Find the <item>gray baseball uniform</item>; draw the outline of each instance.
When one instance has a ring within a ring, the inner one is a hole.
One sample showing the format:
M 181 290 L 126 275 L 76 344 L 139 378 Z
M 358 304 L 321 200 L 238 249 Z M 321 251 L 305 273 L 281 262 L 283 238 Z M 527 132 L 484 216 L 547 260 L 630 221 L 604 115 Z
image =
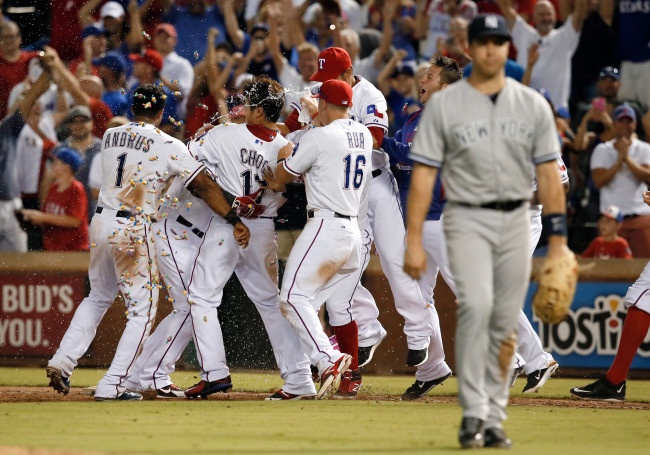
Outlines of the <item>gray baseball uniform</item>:
M 456 336 L 456 367 L 459 383 L 459 399 L 465 417 L 474 417 L 485 421 L 485 428 L 501 427 L 508 396 L 507 376 L 515 348 L 517 321 L 530 275 L 529 239 L 530 233 L 528 203 L 531 197 L 530 166 L 559 158 L 559 148 L 553 116 L 548 104 L 540 94 L 508 78 L 504 87 L 494 100 L 478 91 L 463 80 L 434 95 L 425 108 L 410 156 L 415 161 L 441 169 L 448 203 L 445 209 L 444 227 L 452 273 L 456 281 L 459 303 Z

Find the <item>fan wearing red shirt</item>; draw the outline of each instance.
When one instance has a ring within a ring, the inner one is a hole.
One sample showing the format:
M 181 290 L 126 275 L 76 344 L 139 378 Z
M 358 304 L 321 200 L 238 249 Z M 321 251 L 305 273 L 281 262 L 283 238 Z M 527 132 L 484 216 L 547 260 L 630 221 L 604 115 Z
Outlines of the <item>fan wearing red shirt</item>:
M 21 51 L 22 39 L 20 30 L 16 23 L 10 21 L 6 21 L 0 24 L 0 119 L 5 117 L 7 111 L 8 99 L 12 88 L 27 77 L 29 61 L 38 55 L 36 52 Z
M 54 159 L 52 169 L 55 179 L 55 183 L 51 186 L 43 206 L 43 211 L 23 209 L 22 213 L 26 221 L 42 226 L 44 250 L 49 251 L 80 251 L 89 249 L 87 202 L 86 192 L 83 184 L 74 178 L 74 173 L 82 163 L 82 158 L 76 150 L 66 147 L 60 147 L 51 155 Z
M 608 206 L 601 216 L 598 222 L 598 228 L 601 235 L 593 240 L 588 247 L 582 254 L 582 258 L 598 258 L 602 259 L 617 258 L 632 259 L 632 254 L 627 241 L 623 238 L 618 236 L 618 232 L 621 226 L 623 220 L 623 216 L 617 206 Z

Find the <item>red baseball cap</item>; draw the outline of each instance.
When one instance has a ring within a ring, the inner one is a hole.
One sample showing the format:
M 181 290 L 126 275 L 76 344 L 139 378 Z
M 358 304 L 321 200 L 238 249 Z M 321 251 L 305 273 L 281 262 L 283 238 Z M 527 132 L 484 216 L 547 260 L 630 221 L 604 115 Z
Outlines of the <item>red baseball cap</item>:
M 158 34 L 160 31 L 164 32 L 169 36 L 175 38 L 177 38 L 177 33 L 175 28 L 172 24 L 166 23 L 162 23 L 157 25 L 154 29 L 154 36 Z
M 139 54 L 130 54 L 129 57 L 133 62 L 139 62 L 147 64 L 151 66 L 155 71 L 160 72 L 162 69 L 164 60 L 160 53 L 152 49 L 146 49 L 143 53 Z
M 317 93 L 312 96 L 315 97 L 319 97 L 326 101 L 327 103 L 346 108 L 353 107 L 352 98 L 353 94 L 352 89 L 349 84 L 340 80 L 332 79 L 326 81 L 318 88 Z
M 323 50 L 318 57 L 318 69 L 316 73 L 311 76 L 310 80 L 313 81 L 324 82 L 329 80 L 338 78 L 341 73 L 352 67 L 352 65 L 350 57 L 346 50 L 338 47 L 331 47 Z

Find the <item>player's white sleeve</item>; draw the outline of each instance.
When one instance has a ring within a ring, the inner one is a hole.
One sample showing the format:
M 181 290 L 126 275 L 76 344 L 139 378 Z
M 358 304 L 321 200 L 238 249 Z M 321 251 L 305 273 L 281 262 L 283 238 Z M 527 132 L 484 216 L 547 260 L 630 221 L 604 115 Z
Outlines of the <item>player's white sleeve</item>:
M 359 114 L 362 117 L 356 120 L 367 127 L 379 127 L 387 131 L 388 129 L 388 123 L 387 104 L 385 99 L 379 90 L 374 90 L 371 92 L 367 92 L 364 94 L 363 101 L 364 105 L 361 108 Z
M 169 173 L 177 175 L 182 179 L 184 186 L 188 186 L 191 182 L 205 167 L 204 165 L 191 155 L 183 143 L 179 141 L 175 141 L 171 144 L 165 144 L 169 146 L 166 167 Z
M 90 168 L 89 173 L 88 182 L 90 188 L 99 190 L 102 185 L 102 166 L 101 153 L 97 153 L 93 158 Z
M 414 141 L 409 153 L 409 157 L 415 161 L 433 167 L 441 167 L 444 160 L 444 138 L 440 121 L 443 117 L 439 112 L 442 105 L 441 98 L 437 92 L 425 105 L 423 113 L 418 126 L 418 130 L 415 136 Z
M 319 153 L 319 146 L 314 137 L 317 130 L 310 130 L 308 133 L 302 136 L 300 143 L 294 150 L 292 154 L 283 161 L 284 168 L 290 173 L 298 177 L 316 163 Z
M 558 139 L 554 115 L 548 102 L 538 93 L 533 93 L 534 108 L 536 112 L 537 123 L 535 129 L 535 135 L 533 139 L 533 163 L 537 165 L 544 162 L 555 160 L 560 157 L 560 145 Z
M 560 156 L 557 160 L 558 169 L 560 174 L 561 182 L 563 184 L 569 181 L 569 177 L 567 168 L 561 157 Z

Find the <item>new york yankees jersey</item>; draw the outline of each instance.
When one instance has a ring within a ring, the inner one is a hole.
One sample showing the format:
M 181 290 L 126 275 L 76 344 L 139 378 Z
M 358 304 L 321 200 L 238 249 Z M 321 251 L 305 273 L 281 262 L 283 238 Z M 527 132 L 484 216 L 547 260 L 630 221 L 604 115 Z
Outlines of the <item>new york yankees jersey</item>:
M 300 143 L 291 156 L 284 161 L 284 168 L 293 175 L 304 175 L 307 199 L 307 209 L 324 209 L 348 216 L 358 216 L 362 193 L 368 182 L 371 169 L 370 164 L 372 149 L 372 135 L 365 125 L 346 119 L 338 119 L 326 126 L 310 130 L 301 137 Z
M 548 102 L 537 92 L 507 77 L 504 87 L 494 101 L 488 96 L 476 90 L 466 80 L 462 80 L 434 94 L 425 107 L 419 129 L 409 156 L 415 161 L 442 169 L 442 178 L 448 201 L 475 204 L 482 204 L 497 201 L 529 200 L 532 195 L 530 163 L 538 164 L 559 158 L 559 146 L 554 118 Z
M 189 152 L 207 166 L 216 178 L 217 183 L 224 189 L 235 196 L 242 196 L 256 192 L 260 187 L 263 181 L 263 171 L 269 165 L 273 168 L 277 162 L 278 151 L 283 147 L 288 144 L 287 140 L 276 132 L 260 125 L 226 123 L 212 129 L 202 136 L 188 144 Z M 285 202 L 281 194 L 271 191 L 265 191 L 258 198 L 259 203 L 267 206 L 263 215 L 272 217 L 277 215 L 277 209 Z
M 131 122 L 125 125 L 107 130 L 103 136 L 101 155 L 103 180 L 99 195 L 98 206 L 115 210 L 129 210 L 145 216 L 155 215 L 158 206 L 172 177 L 177 176 L 185 187 L 200 173 L 204 166 L 191 156 L 183 143 L 161 131 L 151 124 Z

